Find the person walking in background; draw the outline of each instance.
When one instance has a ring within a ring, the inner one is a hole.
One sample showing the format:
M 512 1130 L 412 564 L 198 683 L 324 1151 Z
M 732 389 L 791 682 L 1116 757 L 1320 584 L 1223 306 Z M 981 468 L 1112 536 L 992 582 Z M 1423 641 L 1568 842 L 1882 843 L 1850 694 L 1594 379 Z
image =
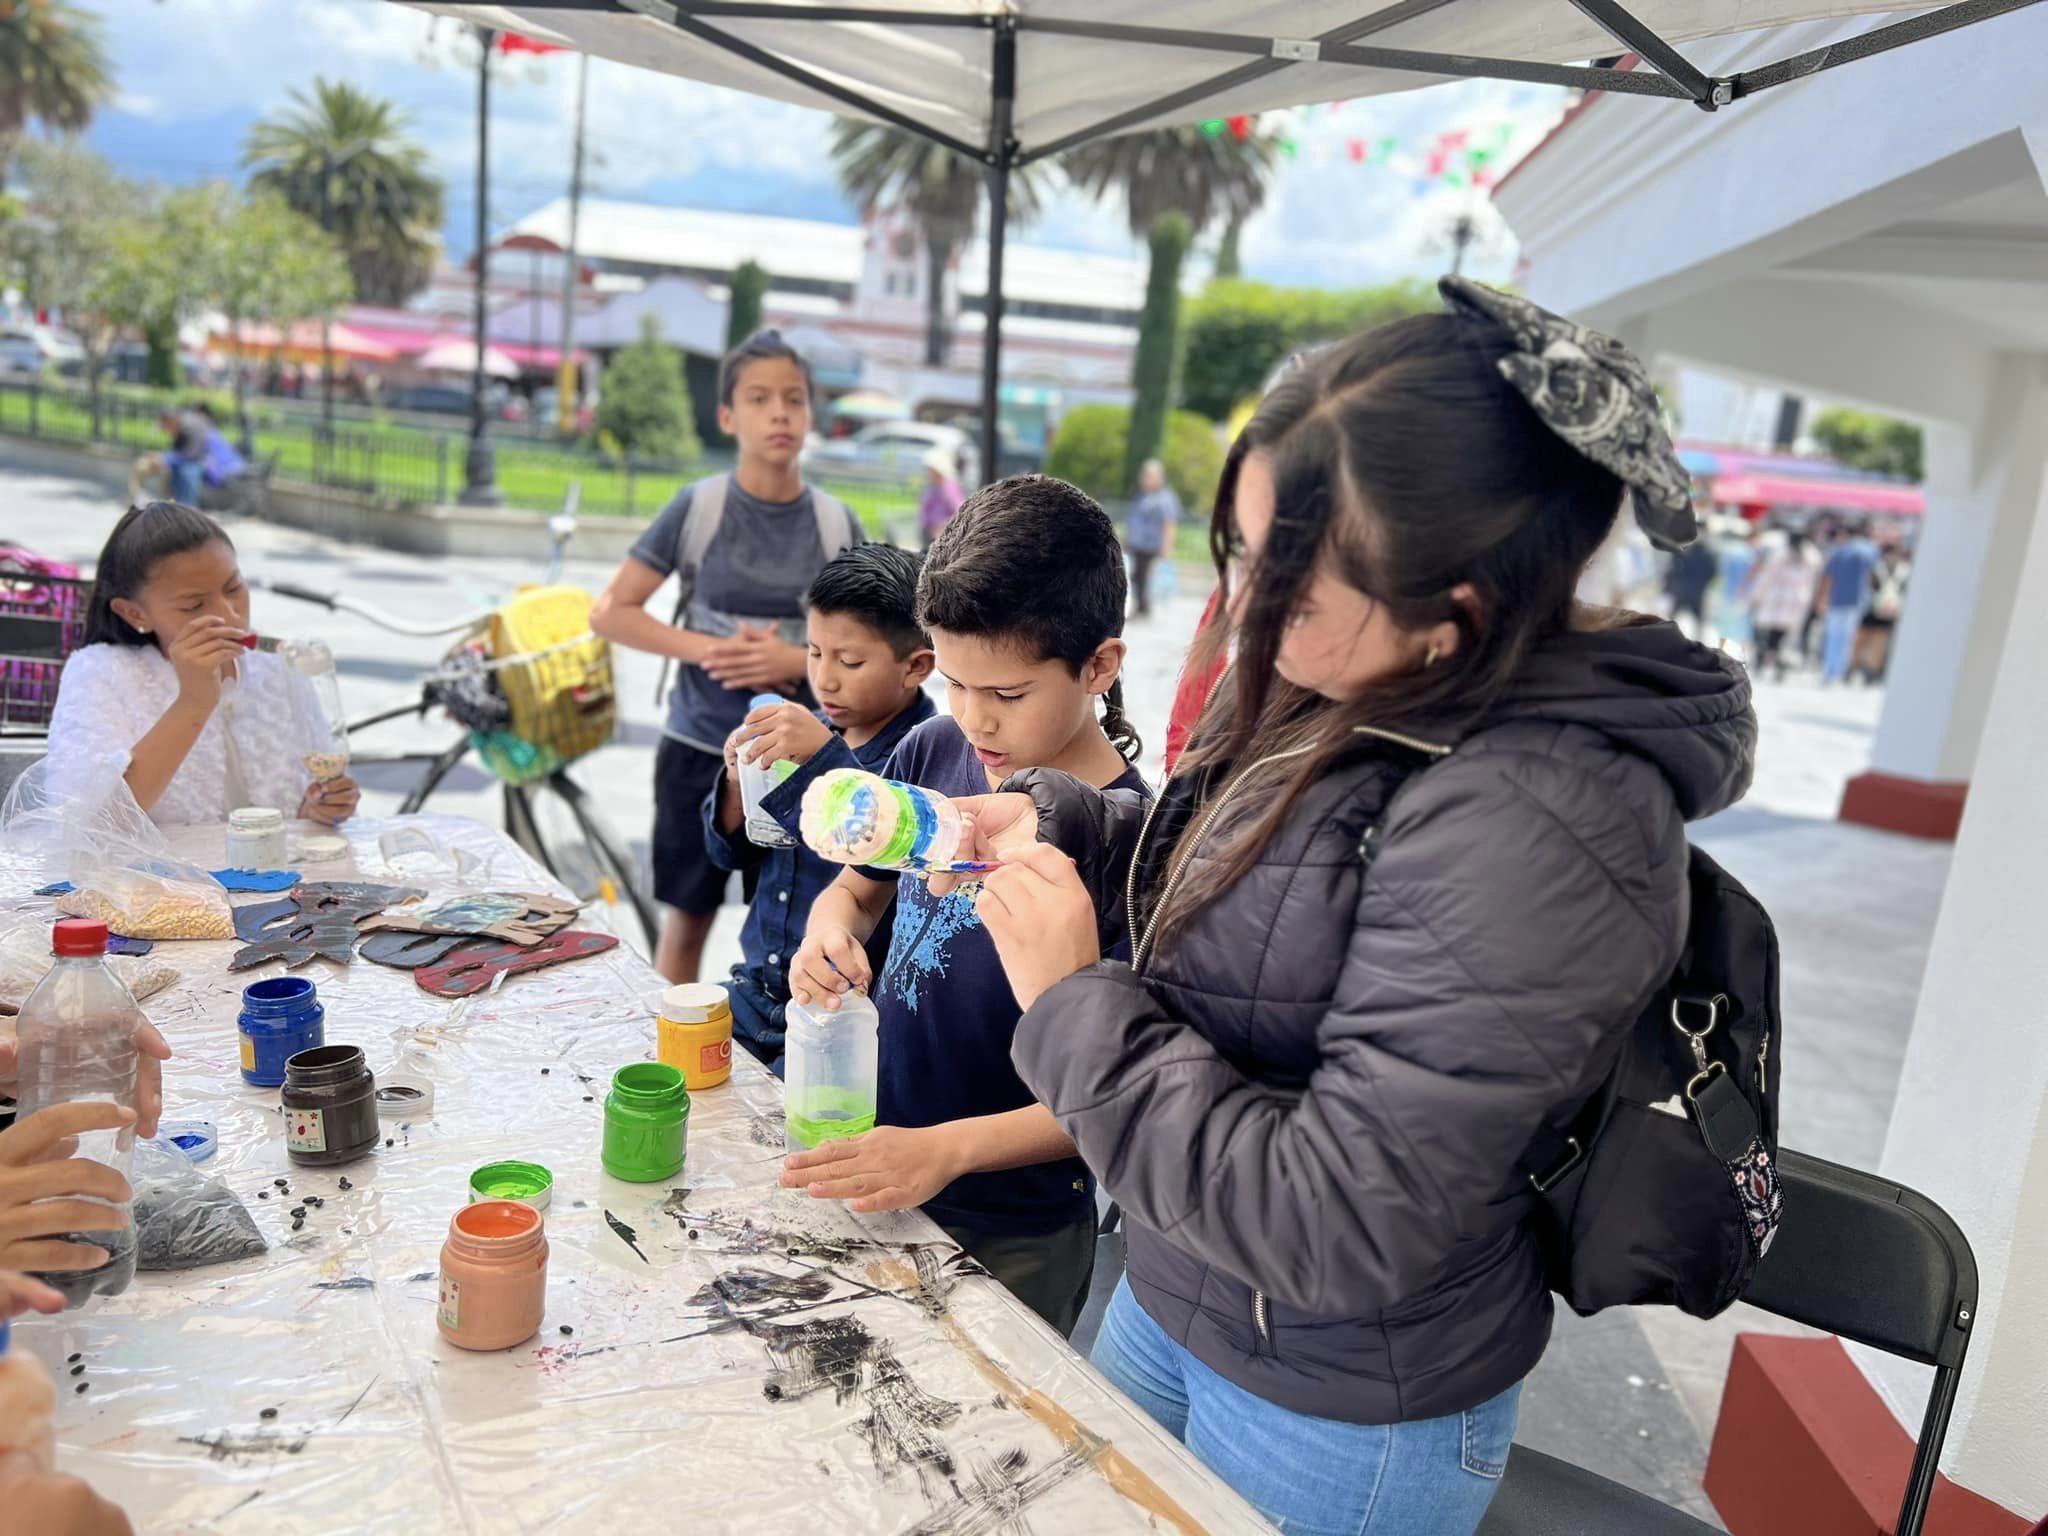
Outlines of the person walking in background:
M 1755 528 L 1739 516 L 1724 525 L 1724 535 L 1717 543 L 1719 591 L 1714 610 L 1714 626 L 1724 646 L 1735 646 L 1746 655 L 1753 642 L 1754 631 L 1746 589 L 1757 558 Z
M 1167 481 L 1164 465 L 1157 458 L 1146 461 L 1140 472 L 1139 493 L 1130 506 L 1124 541 L 1131 560 L 1136 617 L 1150 617 L 1154 567 L 1162 554 L 1170 554 L 1178 521 L 1185 514 L 1182 505 Z
M 964 500 L 964 492 L 959 482 L 957 467 L 951 455 L 942 447 L 934 446 L 925 453 L 922 462 L 926 480 L 919 507 L 919 523 L 922 545 L 928 549 L 937 535 L 958 512 Z
M 1704 637 L 1707 595 L 1719 572 L 1719 563 L 1714 552 L 1703 539 L 1672 556 L 1664 587 L 1671 616 L 1688 639 L 1698 640 Z
M 1872 593 L 1872 577 L 1880 559 L 1877 549 L 1859 524 L 1846 528 L 1829 553 L 1823 568 L 1824 598 L 1823 682 L 1830 685 L 1847 681 L 1857 639 Z
M 1758 651 L 1756 668 L 1759 673 L 1768 665 L 1781 683 L 1788 673 L 1784 650 L 1788 638 L 1798 638 L 1813 610 L 1819 579 L 1818 555 L 1803 531 L 1771 530 L 1751 582 Z
M 1893 539 L 1884 545 L 1871 579 L 1871 598 L 1858 633 L 1853 673 L 1869 683 L 1882 682 L 1887 672 L 1892 634 L 1902 613 L 1911 572 L 1911 563 L 1902 544 Z

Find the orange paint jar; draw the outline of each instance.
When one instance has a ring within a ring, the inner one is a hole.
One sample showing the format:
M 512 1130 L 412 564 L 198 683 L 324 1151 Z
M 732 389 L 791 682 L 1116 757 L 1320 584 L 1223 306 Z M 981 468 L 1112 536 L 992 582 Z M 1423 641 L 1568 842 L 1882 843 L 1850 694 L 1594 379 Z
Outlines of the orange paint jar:
M 548 1248 L 542 1215 L 530 1206 L 510 1201 L 484 1201 L 464 1207 L 451 1221 L 449 1235 L 442 1249 L 437 1320 L 441 1336 L 458 1347 L 481 1351 L 506 1349 L 536 1334 L 545 1313 Z
M 683 1072 L 685 1087 L 695 1093 L 722 1084 L 730 1077 L 732 1062 L 732 1015 L 725 987 L 709 983 L 688 983 L 668 987 L 662 995 L 662 1007 L 657 1023 L 657 1058 Z

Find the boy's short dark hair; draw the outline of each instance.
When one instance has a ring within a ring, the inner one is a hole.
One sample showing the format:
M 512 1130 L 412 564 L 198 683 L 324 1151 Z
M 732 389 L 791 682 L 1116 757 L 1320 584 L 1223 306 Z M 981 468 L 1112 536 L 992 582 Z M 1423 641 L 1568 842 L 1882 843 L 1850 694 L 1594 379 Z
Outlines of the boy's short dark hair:
M 736 389 L 743 369 L 750 363 L 767 360 L 787 360 L 796 364 L 804 378 L 807 394 L 815 394 L 814 376 L 808 361 L 776 329 L 764 329 L 754 333 L 729 352 L 721 362 L 719 378 L 720 403 L 729 408 L 734 405 Z
M 815 612 L 852 616 L 888 641 L 898 659 L 906 658 L 918 649 L 930 649 L 931 641 L 917 618 L 917 595 L 922 558 L 917 552 L 885 544 L 864 544 L 848 548 L 827 563 L 806 594 L 806 606 Z

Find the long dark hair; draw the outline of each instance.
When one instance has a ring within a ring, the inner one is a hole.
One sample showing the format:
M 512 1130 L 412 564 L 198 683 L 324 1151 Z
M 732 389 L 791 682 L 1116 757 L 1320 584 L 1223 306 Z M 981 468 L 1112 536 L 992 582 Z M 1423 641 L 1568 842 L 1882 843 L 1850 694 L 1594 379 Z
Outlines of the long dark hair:
M 214 519 L 193 508 L 171 501 L 156 501 L 132 507 L 112 529 L 98 558 L 82 644 L 112 644 L 136 647 L 152 645 L 156 641 L 118 616 L 111 605 L 115 599 L 135 600 L 160 561 L 218 540 L 233 549 L 232 541 Z
M 1242 769 L 1281 750 L 1292 754 L 1269 770 L 1272 782 L 1240 803 L 1265 808 L 1257 816 L 1233 817 L 1157 919 L 1162 940 L 1251 868 L 1304 791 L 1356 742 L 1359 727 L 1453 731 L 1482 717 L 1509 686 L 1533 648 L 1571 623 L 1575 585 L 1612 528 L 1622 503 L 1622 483 L 1549 430 L 1497 370 L 1512 344 L 1502 330 L 1474 317 L 1436 314 L 1404 318 L 1313 355 L 1272 388 L 1227 455 L 1212 519 L 1211 548 L 1226 596 L 1191 665 L 1206 670 L 1236 641 L 1231 677 L 1212 700 L 1180 772 Z M 1333 701 L 1283 681 L 1274 668 L 1285 631 L 1320 563 L 1377 604 L 1405 631 L 1451 622 L 1461 637 L 1452 655 L 1434 666 L 1377 683 L 1355 700 Z M 1262 454 L 1275 489 L 1275 518 L 1233 624 L 1229 604 L 1237 484 L 1247 457 Z M 1459 586 L 1471 587 L 1471 603 L 1453 600 Z
M 1104 641 L 1122 636 L 1128 592 L 1122 548 L 1111 520 L 1095 500 L 1068 482 L 1041 475 L 1016 475 L 980 488 L 940 532 L 926 555 L 918 586 L 918 620 L 924 628 L 1006 640 L 1041 660 L 1058 659 L 1076 678 Z M 1138 760 L 1143 746 L 1124 709 L 1121 675 L 1103 695 L 1102 730 L 1128 763 Z

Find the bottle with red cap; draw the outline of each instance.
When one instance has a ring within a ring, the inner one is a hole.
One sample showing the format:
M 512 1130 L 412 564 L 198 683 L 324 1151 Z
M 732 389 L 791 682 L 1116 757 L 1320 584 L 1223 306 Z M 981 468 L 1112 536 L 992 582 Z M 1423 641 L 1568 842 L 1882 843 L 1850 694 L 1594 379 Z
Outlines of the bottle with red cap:
M 132 994 L 106 963 L 107 927 L 98 920 L 67 919 L 56 922 L 52 939 L 56 963 L 22 1005 L 17 1023 L 20 1116 L 72 1102 L 110 1102 L 134 1110 L 137 1106 L 138 1072 L 137 1030 L 144 1018 Z M 71 1234 L 69 1241 L 106 1250 L 109 1260 L 91 1271 L 42 1273 L 35 1276 L 64 1295 L 68 1306 L 77 1307 L 96 1294 L 118 1295 L 132 1282 L 136 1261 L 135 1238 L 126 1201 L 119 1206 L 119 1229 Z M 79 1135 L 73 1157 L 106 1163 L 127 1177 L 132 1169 L 133 1125 Z

